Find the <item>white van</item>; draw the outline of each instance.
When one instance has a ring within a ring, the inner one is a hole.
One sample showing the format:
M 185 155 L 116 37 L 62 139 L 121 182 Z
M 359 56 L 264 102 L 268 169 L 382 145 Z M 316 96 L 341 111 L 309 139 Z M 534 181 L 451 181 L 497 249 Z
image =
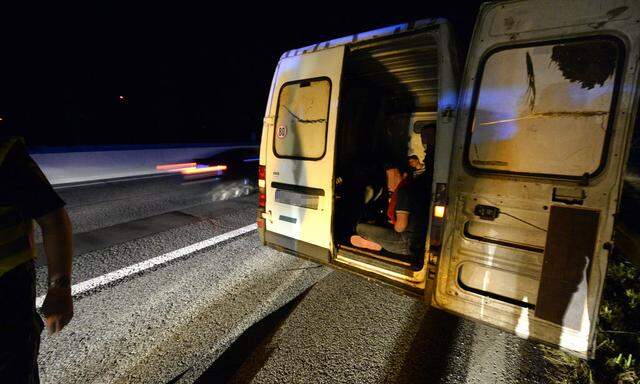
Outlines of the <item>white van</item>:
M 275 71 L 265 114 L 260 153 L 258 226 L 263 244 L 294 255 L 382 282 L 422 297 L 429 305 L 567 350 L 585 358 L 593 355 L 596 323 L 624 167 L 638 108 L 640 41 L 640 2 L 633 0 L 515 0 L 482 5 L 461 76 L 450 26 L 444 19 L 429 19 L 365 32 L 284 52 Z M 423 191 L 430 204 L 424 208 L 429 221 L 423 232 L 424 246 L 409 257 L 355 248 L 347 241 L 362 213 L 367 188 L 375 193 L 385 163 L 406 160 L 412 153 L 424 159 L 430 181 Z

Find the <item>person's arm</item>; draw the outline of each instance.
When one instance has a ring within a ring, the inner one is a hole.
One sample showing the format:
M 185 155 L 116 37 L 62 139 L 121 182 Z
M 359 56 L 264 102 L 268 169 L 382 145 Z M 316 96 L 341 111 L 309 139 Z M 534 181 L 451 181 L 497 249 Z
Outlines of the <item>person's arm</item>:
M 19 207 L 25 217 L 35 219 L 42 229 L 45 254 L 47 258 L 49 287 L 42 309 L 50 333 L 57 333 L 70 321 L 73 315 L 73 306 L 71 298 L 71 288 L 72 234 L 70 221 L 64 207 L 64 202 L 53 189 L 46 177 L 35 161 L 29 156 L 23 140 L 13 138 L 11 147 L 5 158 L 3 165 L 7 180 L 11 180 L 9 191 L 12 205 Z
M 34 218 L 42 229 L 45 254 L 47 258 L 49 287 L 42 309 L 49 333 L 57 333 L 70 321 L 73 315 L 73 308 L 70 285 L 72 252 L 71 225 L 64 207 L 64 202 L 52 188 L 46 177 L 33 159 L 29 156 L 23 140 L 14 140 L 13 144 L 4 161 L 4 166 L 7 177 L 11 182 L 10 189 L 13 205 L 20 208 L 26 218 Z
M 73 316 L 73 305 L 71 295 L 71 274 L 73 249 L 71 224 L 65 209 L 62 207 L 35 219 L 42 230 L 44 250 L 47 260 L 49 288 L 42 309 L 43 314 L 45 315 L 47 328 L 50 334 L 54 334 L 62 330 L 69 322 Z
M 405 186 L 397 191 L 397 201 L 395 209 L 396 219 L 394 226 L 394 230 L 399 233 L 404 232 L 407 228 L 409 222 L 410 210 L 410 204 L 409 195 L 407 191 Z
M 396 211 L 396 221 L 394 225 L 394 230 L 399 233 L 405 231 L 408 225 L 409 213 L 407 212 L 402 212 Z

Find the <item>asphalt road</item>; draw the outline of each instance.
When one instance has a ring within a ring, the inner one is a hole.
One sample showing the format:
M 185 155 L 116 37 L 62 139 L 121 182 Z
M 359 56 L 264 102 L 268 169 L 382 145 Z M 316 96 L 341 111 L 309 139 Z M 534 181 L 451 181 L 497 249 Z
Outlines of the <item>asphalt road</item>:
M 437 310 L 429 310 L 421 302 L 391 290 L 341 272 L 333 272 L 315 285 L 307 293 L 268 336 L 262 339 L 231 376 L 228 382 L 235 383 L 540 383 L 547 382 L 547 371 L 556 373 L 543 358 L 542 353 L 535 344 L 487 326 L 477 324 Z
M 58 336 L 43 335 L 39 361 L 42 383 L 116 383 L 223 382 L 376 383 L 399 382 L 458 383 L 542 383 L 549 368 L 536 344 L 435 310 L 427 310 L 421 302 L 388 288 L 260 246 L 255 230 L 218 242 L 219 236 L 255 223 L 256 194 L 246 196 L 248 181 L 184 183 L 178 178 L 166 177 L 97 185 L 58 190 L 67 203 L 74 225 L 76 248 L 73 283 L 100 280 L 107 274 L 121 271 L 213 238 L 214 244 L 170 260 L 88 289 L 74 297 L 75 316 L 71 324 Z M 46 269 L 42 255 L 38 262 L 38 296 L 45 293 Z

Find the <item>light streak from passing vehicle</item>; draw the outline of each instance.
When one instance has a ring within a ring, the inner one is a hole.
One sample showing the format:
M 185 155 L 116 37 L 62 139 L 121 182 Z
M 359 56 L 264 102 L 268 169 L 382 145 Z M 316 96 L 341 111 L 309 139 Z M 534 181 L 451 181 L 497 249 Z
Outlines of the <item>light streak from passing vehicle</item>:
M 166 164 L 162 164 L 156 165 L 156 170 L 161 171 L 179 171 L 184 169 L 196 167 L 198 163 L 192 162 L 190 163 L 182 163 Z
M 203 173 L 222 172 L 226 170 L 228 166 L 224 165 L 218 165 L 214 166 L 199 166 L 188 168 L 182 169 L 180 172 L 184 175 L 199 174 Z

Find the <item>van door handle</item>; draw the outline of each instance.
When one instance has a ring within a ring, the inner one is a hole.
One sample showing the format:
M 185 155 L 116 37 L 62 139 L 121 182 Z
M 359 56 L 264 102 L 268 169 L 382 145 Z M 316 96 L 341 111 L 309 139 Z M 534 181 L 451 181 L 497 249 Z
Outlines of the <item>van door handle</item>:
M 553 190 L 552 201 L 564 203 L 570 205 L 576 204 L 577 205 L 582 205 L 586 197 L 586 193 L 584 189 L 577 187 L 554 187 Z

